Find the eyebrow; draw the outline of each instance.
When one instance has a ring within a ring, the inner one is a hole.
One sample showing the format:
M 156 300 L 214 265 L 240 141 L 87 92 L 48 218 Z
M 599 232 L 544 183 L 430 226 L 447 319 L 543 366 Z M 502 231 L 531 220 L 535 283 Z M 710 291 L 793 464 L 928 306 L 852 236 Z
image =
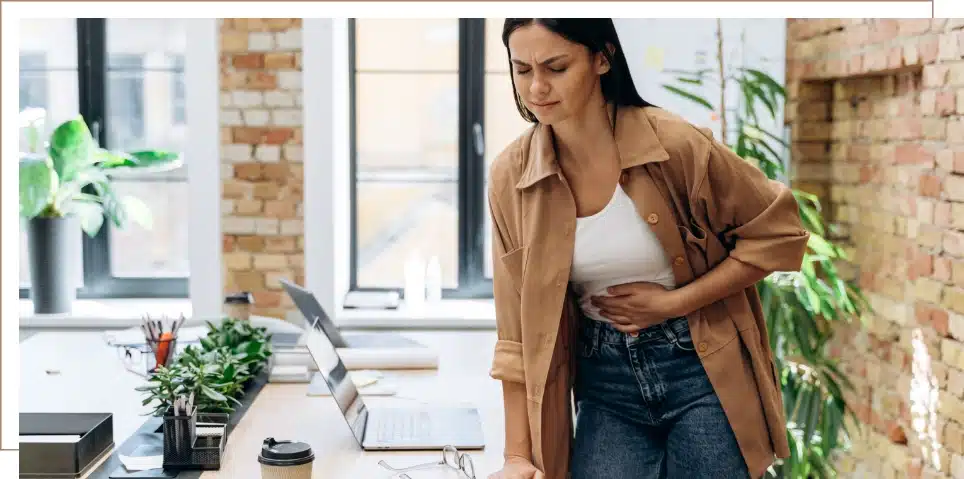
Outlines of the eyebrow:
M 543 65 L 547 65 L 557 60 L 565 58 L 569 56 L 568 54 L 560 54 L 562 55 L 557 55 L 549 58 L 541 62 L 539 62 Z M 528 64 L 520 60 L 512 58 L 510 62 L 523 66 L 528 66 Z

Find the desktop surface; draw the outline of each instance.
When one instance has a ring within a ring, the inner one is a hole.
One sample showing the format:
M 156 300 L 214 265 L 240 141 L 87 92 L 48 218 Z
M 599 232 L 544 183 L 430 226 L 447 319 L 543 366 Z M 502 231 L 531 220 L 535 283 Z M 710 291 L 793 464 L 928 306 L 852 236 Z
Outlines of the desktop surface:
M 307 442 L 315 453 L 312 477 L 337 479 L 388 478 L 392 475 L 377 464 L 382 459 L 395 468 L 440 460 L 441 451 L 363 451 L 358 446 L 333 399 L 329 396 L 307 396 L 307 383 L 284 384 L 270 383 L 263 389 L 228 439 L 221 470 L 202 472 L 201 478 L 261 479 L 257 457 L 264 439 L 268 437 Z M 92 332 L 41 332 L 21 343 L 21 411 L 113 412 L 115 443 L 121 443 L 144 423 L 146 410 L 140 405 L 141 393 L 134 390 L 144 379 L 125 370 L 113 349 L 105 345 L 101 334 Z M 397 388 L 396 396 L 366 397 L 366 402 L 379 407 L 418 407 L 424 404 L 477 407 L 481 416 L 486 446 L 484 450 L 463 451 L 472 457 L 479 479 L 501 468 L 503 447 L 503 416 L 500 384 L 488 376 L 496 336 L 494 331 L 406 332 L 408 337 L 436 350 L 440 356 L 438 370 L 384 371 L 383 378 Z M 412 475 L 413 479 L 449 478 L 457 476 L 444 469 L 428 469 Z

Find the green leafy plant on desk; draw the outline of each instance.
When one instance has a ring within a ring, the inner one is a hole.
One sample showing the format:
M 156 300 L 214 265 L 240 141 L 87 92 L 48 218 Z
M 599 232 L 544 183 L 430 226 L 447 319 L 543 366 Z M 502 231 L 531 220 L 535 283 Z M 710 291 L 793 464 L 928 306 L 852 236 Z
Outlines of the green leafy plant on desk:
M 163 415 L 177 397 L 194 393 L 198 413 L 231 413 L 239 403 L 248 383 L 263 371 L 272 353 L 269 334 L 265 328 L 256 327 L 245 321 L 225 317 L 218 326 L 208 322 L 208 335 L 201 340 L 200 346 L 190 345 L 167 367 L 161 366 L 144 386 L 136 389 L 147 394 L 141 404 L 145 406 L 153 404 L 152 414 L 158 416 Z

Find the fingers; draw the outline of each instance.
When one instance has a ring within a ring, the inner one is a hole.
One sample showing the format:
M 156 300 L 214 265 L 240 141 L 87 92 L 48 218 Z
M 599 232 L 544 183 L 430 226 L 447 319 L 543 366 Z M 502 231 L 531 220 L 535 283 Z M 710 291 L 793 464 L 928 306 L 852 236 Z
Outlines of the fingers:
M 634 324 L 632 320 L 628 317 L 617 314 L 603 312 L 602 315 L 616 324 L 627 326 Z
M 621 332 L 628 334 L 637 332 L 643 329 L 639 326 L 634 324 L 627 324 L 613 323 L 612 325 L 614 329 L 616 329 Z
M 628 306 L 628 302 L 629 296 L 610 297 L 608 296 L 592 296 L 591 299 L 593 305 L 599 307 L 624 307 Z
M 532 479 L 546 479 L 546 478 L 545 474 L 541 471 L 537 469 L 532 477 Z

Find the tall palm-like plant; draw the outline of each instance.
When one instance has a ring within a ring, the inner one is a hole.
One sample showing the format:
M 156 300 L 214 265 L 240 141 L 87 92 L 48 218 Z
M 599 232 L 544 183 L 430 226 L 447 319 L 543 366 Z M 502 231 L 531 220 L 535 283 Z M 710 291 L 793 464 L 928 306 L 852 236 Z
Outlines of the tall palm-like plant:
M 791 456 L 775 464 L 768 473 L 768 477 L 790 478 L 835 477 L 834 455 L 847 447 L 850 431 L 844 418 L 855 414 L 845 403 L 844 390 L 853 388 L 829 350 L 835 324 L 860 318 L 870 306 L 856 285 L 839 275 L 836 262 L 848 259 L 843 249 L 827 238 L 829 229 L 817 196 L 794 189 L 803 224 L 811 233 L 801 272 L 775 273 L 758 284 L 785 405 Z M 784 87 L 762 70 L 739 66 L 727 68 L 723 53 L 722 21 L 717 20 L 717 65 L 713 68 L 693 70 L 663 70 L 674 75 L 675 81 L 662 85 L 665 89 L 682 98 L 704 107 L 721 120 L 723 141 L 741 157 L 757 165 L 771 180 L 784 177 L 788 146 L 781 136 L 767 130 L 763 120 L 780 122 L 786 94 Z M 719 99 L 716 105 L 699 92 L 707 85 L 718 89 Z M 728 88 L 737 88 L 740 93 L 738 103 L 729 108 L 726 103 Z

